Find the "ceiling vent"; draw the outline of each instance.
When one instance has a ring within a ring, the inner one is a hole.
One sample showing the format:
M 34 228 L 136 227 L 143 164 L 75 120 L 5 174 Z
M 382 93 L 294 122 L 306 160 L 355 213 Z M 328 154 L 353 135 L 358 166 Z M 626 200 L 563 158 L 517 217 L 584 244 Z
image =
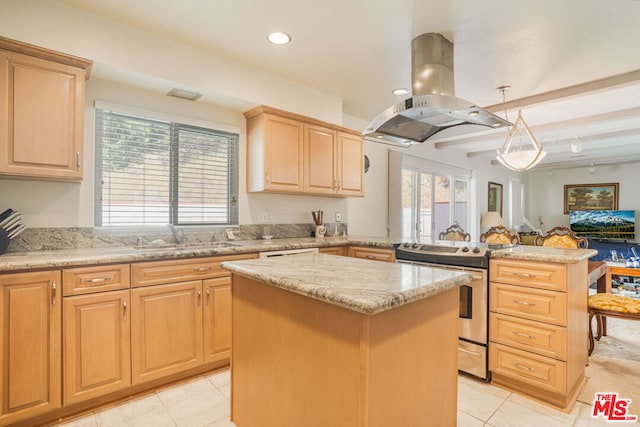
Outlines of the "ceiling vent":
M 202 94 L 186 90 L 174 88 L 167 93 L 167 96 L 170 96 L 183 99 L 192 101 L 196 101 L 198 99 L 202 96 Z

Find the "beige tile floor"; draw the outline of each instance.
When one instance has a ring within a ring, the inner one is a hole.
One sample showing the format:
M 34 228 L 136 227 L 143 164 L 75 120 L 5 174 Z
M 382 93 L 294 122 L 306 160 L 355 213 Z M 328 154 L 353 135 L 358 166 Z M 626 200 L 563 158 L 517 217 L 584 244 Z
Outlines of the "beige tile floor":
M 104 409 L 58 425 L 66 427 L 150 426 L 157 427 L 171 426 L 186 427 L 231 427 L 235 425 L 229 421 L 230 407 L 230 391 L 229 370 L 224 370 L 207 376 L 203 376 L 113 407 Z M 465 377 L 460 375 L 458 397 L 458 427 L 504 427 L 531 427 L 535 426 L 554 427 L 579 426 L 583 427 L 605 425 L 605 421 L 592 419 L 590 414 L 591 406 L 578 401 L 570 414 L 561 412 L 500 388 Z

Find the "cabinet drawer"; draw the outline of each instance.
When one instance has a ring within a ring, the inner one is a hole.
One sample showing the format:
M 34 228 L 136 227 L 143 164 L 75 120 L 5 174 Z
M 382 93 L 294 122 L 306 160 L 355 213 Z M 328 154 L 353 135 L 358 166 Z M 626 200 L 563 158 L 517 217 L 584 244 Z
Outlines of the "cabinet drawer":
M 526 320 L 494 313 L 490 313 L 490 340 L 494 342 L 521 349 L 522 350 L 534 352 L 541 355 L 557 359 L 566 360 L 566 328 L 560 326 Z
M 566 327 L 567 316 L 566 301 L 566 294 L 561 292 L 549 291 L 491 282 L 490 287 L 490 311 L 520 317 L 527 319 L 551 323 Z
M 221 268 L 220 264 L 225 261 L 248 259 L 253 258 L 257 258 L 257 254 L 245 254 L 238 255 L 201 258 L 182 260 L 172 260 L 135 263 L 131 265 L 131 279 L 132 287 L 139 287 L 153 285 L 173 283 L 231 275 L 228 271 Z
M 508 260 L 504 259 L 496 259 L 491 261 L 490 276 L 490 281 L 519 285 L 536 288 L 562 291 L 566 291 L 567 287 L 567 269 L 565 265 L 559 264 Z
M 491 343 L 489 351 L 490 355 L 489 360 L 489 367 L 491 371 L 527 384 L 543 389 L 555 392 L 562 393 L 566 393 L 566 366 L 564 362 L 530 353 L 498 344 Z
M 350 247 L 348 251 L 349 256 L 359 258 L 367 259 L 390 262 L 395 262 L 395 253 L 393 250 L 383 249 L 377 249 L 361 247 Z
M 343 256 L 345 253 L 345 248 L 341 246 L 336 246 L 338 247 L 323 247 L 319 248 L 319 253 L 338 255 Z
M 118 265 L 94 266 L 88 267 L 65 269 L 63 271 L 63 296 L 78 295 L 122 289 L 126 289 L 130 287 L 129 264 L 120 264 Z

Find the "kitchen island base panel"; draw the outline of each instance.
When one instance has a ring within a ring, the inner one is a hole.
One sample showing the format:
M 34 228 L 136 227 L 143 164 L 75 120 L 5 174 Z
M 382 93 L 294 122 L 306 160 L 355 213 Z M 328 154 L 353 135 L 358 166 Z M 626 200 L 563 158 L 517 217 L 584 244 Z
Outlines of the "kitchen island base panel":
M 571 413 L 579 395 L 583 387 L 587 380 L 587 376 L 583 376 L 574 386 L 569 394 L 554 393 L 532 386 L 526 382 L 522 382 L 500 374 L 493 372 L 491 384 L 508 391 L 518 393 L 523 395 L 530 399 L 549 407 L 567 413 Z M 521 391 L 526 389 L 526 392 Z
M 456 426 L 457 379 L 458 293 L 456 289 L 371 316 L 359 313 L 264 284 L 233 273 L 232 283 L 233 347 L 231 369 L 232 395 L 232 421 L 239 427 L 256 426 L 350 426 L 433 425 Z

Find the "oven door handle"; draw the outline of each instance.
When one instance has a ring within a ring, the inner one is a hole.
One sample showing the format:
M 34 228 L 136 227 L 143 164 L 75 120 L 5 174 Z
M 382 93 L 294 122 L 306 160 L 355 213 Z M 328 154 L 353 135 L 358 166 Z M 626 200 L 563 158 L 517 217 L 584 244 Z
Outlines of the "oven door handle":
M 466 353 L 471 354 L 475 356 L 481 356 L 481 353 L 479 353 L 465 349 L 461 347 L 458 347 L 458 350 L 463 352 Z

